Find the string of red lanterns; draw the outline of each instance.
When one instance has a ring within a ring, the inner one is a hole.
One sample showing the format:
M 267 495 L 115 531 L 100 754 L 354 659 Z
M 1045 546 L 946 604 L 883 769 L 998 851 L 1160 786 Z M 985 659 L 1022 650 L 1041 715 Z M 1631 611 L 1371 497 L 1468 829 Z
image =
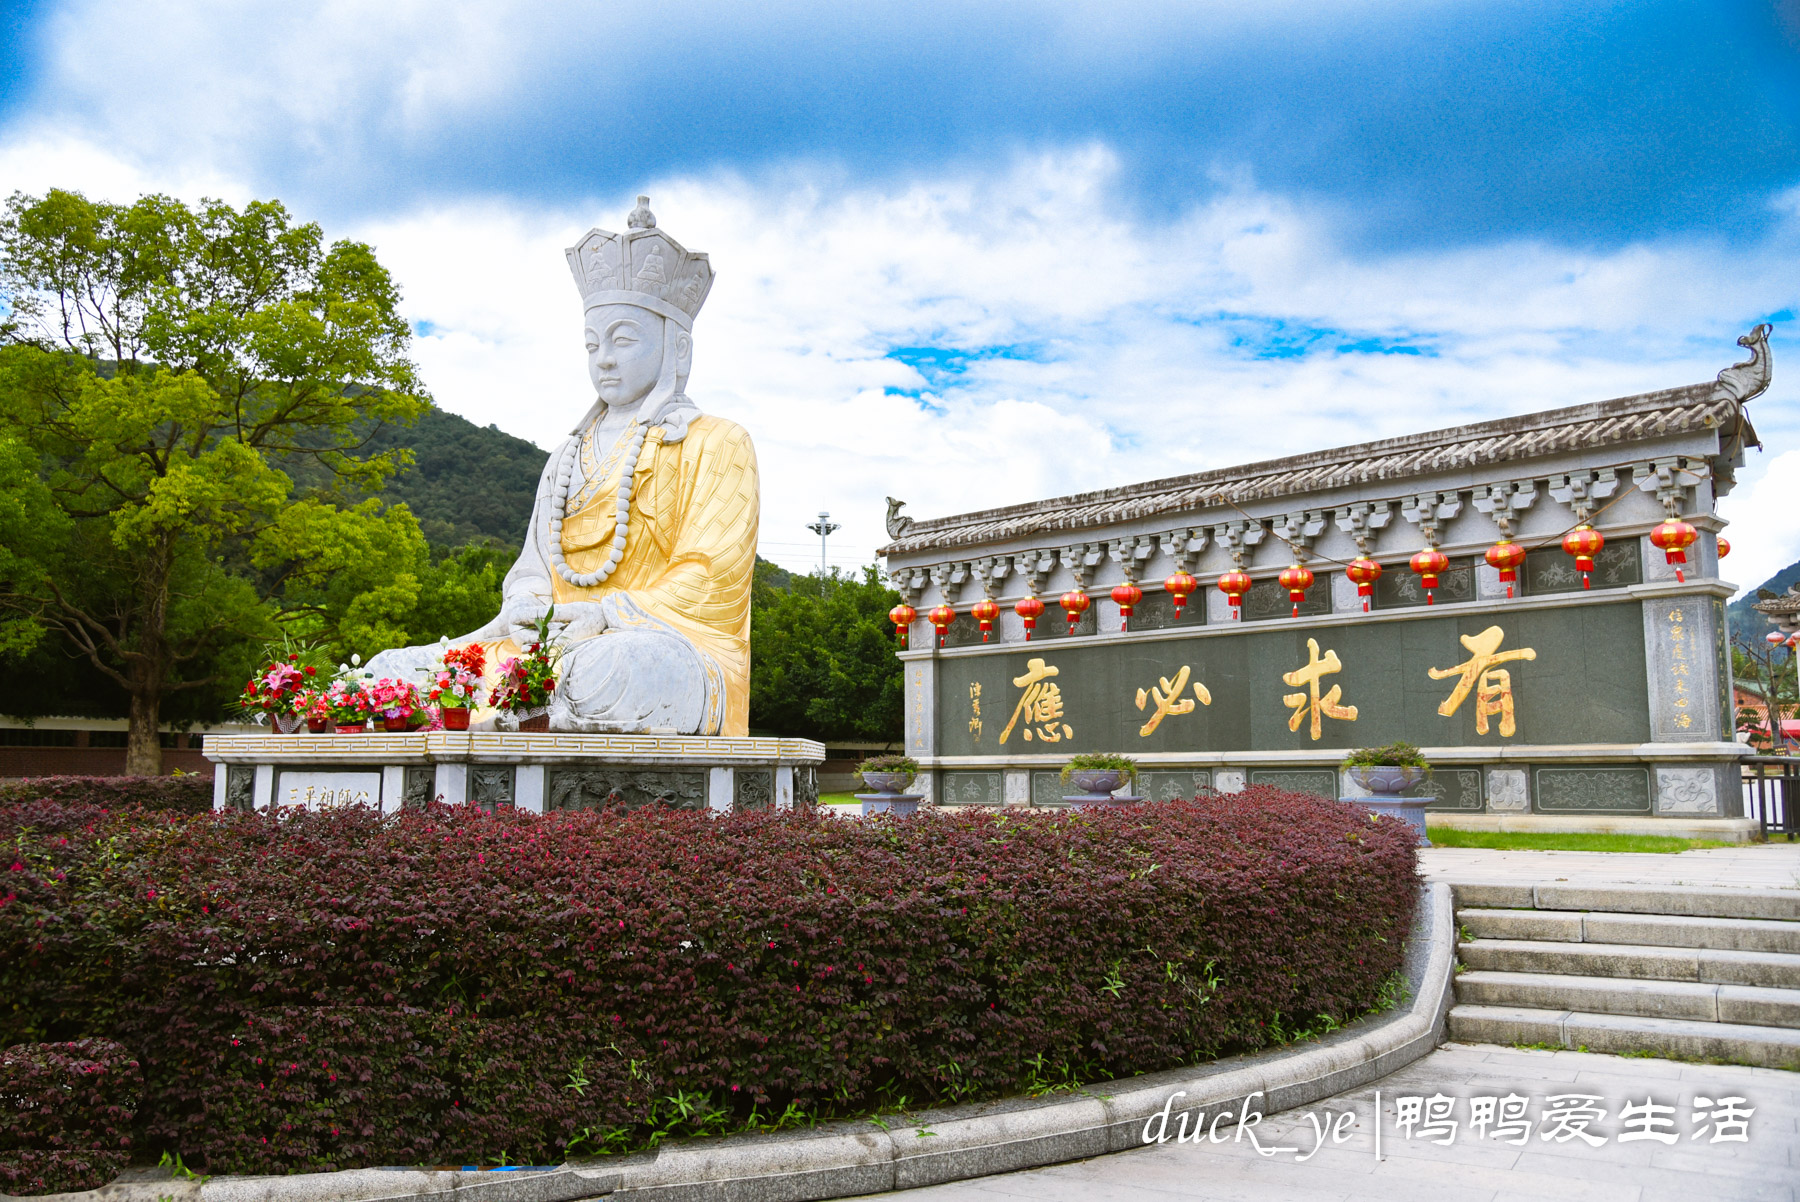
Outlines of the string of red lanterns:
M 1110 596 L 1119 609 L 1121 620 L 1120 631 L 1125 632 L 1128 628 L 1128 624 L 1135 607 L 1143 598 L 1142 590 L 1129 581 L 1113 587 Z
M 1292 617 L 1298 617 L 1300 604 L 1306 599 L 1306 592 L 1314 582 L 1314 574 L 1302 564 L 1296 562 L 1279 574 L 1278 583 L 1287 590 L 1292 606 Z
M 1000 606 L 990 598 L 985 598 L 972 606 L 971 615 L 977 619 L 982 635 L 982 642 L 987 643 L 995 621 L 1000 615 Z

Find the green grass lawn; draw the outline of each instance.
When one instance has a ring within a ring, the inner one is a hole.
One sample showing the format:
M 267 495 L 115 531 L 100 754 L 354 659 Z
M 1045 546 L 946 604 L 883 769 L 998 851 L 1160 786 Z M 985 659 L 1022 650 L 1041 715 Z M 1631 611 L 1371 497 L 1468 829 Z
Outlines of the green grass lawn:
M 1660 853 L 1677 853 L 1693 849 L 1735 846 L 1721 841 L 1652 835 L 1589 833 L 1511 832 L 1474 831 L 1428 826 L 1429 837 L 1434 846 L 1498 849 Z
M 860 806 L 861 803 L 857 801 L 852 793 L 848 792 L 820 794 L 818 801 L 820 805 L 849 805 Z

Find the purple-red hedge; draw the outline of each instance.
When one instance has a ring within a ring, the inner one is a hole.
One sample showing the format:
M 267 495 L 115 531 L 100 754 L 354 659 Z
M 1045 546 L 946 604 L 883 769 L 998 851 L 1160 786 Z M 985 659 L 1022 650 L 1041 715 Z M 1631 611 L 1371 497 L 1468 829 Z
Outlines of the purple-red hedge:
M 368 811 L 191 817 L 39 805 L 0 810 L 0 847 L 16 846 L 0 903 L 0 1044 L 102 1034 L 127 1046 L 143 1065 L 145 1095 L 135 1128 L 152 1155 L 166 1150 L 209 1172 L 274 1172 L 374 1164 L 558 1160 L 567 1148 L 640 1147 L 682 1102 L 738 1123 L 796 1106 L 818 1113 L 1009 1094 L 1046 1082 L 1104 1080 L 1259 1046 L 1321 1014 L 1343 1020 L 1369 1009 L 1400 964 L 1415 897 L 1413 837 L 1406 826 L 1333 801 L 1257 788 L 1239 794 L 1097 812 L 946 812 L 867 823 L 801 813 L 711 814 L 650 808 L 627 815 L 497 813 L 441 807 L 384 818 Z
M 29 1194 L 98 1188 L 116 1176 L 130 1155 L 132 1128 L 142 1087 L 138 1064 L 126 1047 L 106 1039 L 85 1039 L 66 1043 L 17 1045 L 0 1050 L 0 1193 Z
M 110 810 L 134 806 L 146 810 L 193 814 L 205 813 L 212 808 L 213 783 L 211 778 L 194 774 L 177 776 L 56 776 L 29 778 L 0 786 L 0 808 L 40 801 L 49 801 L 64 805 L 92 805 Z

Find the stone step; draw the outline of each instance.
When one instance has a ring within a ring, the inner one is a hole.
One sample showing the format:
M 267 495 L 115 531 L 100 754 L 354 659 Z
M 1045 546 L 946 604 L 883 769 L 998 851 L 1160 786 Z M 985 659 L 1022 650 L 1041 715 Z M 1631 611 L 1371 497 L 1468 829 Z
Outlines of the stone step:
M 1800 990 L 1681 981 L 1628 979 L 1556 974 L 1468 971 L 1456 975 L 1453 986 L 1458 1003 L 1486 1006 L 1558 1010 L 1800 1029 Z
M 1458 946 L 1458 959 L 1470 970 L 1729 984 L 1784 989 L 1800 989 L 1800 954 L 1614 944 L 1482 939 Z
M 1774 920 L 1800 922 L 1800 889 L 1723 889 L 1687 886 L 1576 885 L 1561 883 L 1529 885 L 1472 884 L 1452 885 L 1456 906 L 1473 908 L 1584 911 Z
M 1800 954 L 1800 923 L 1771 920 L 1629 913 L 1466 908 L 1456 911 L 1457 924 L 1478 938 L 1566 942 L 1577 942 Z
M 1461 1042 L 1512 1044 L 1543 1044 L 1605 1053 L 1648 1052 L 1664 1056 L 1722 1060 L 1765 1067 L 1800 1070 L 1800 1031 L 1763 1026 L 1523 1007 L 1457 1004 L 1448 1012 L 1449 1038 Z

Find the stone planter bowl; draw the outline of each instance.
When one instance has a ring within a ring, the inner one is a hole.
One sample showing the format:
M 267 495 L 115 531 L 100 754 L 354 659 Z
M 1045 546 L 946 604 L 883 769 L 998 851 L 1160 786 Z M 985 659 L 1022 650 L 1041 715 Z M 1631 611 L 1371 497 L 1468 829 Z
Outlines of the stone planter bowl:
M 1079 769 L 1070 771 L 1069 781 L 1082 794 L 1110 794 L 1123 786 L 1129 775 L 1126 771 L 1118 769 Z
M 876 793 L 887 794 L 901 794 L 915 776 L 910 772 L 889 772 L 865 771 L 860 774 L 865 786 Z
M 1429 770 L 1420 767 L 1373 765 L 1360 765 L 1347 768 L 1350 778 L 1372 795 L 1383 796 L 1397 795 L 1424 780 Z

